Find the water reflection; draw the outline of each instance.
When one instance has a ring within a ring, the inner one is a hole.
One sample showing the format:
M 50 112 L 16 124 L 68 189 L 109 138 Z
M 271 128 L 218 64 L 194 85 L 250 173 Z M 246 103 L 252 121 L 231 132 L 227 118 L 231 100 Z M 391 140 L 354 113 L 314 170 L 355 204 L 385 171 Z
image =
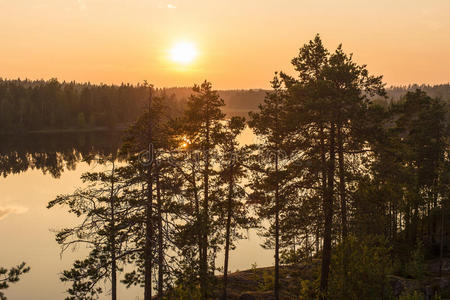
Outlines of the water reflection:
M 51 174 L 52 177 L 59 178 L 64 170 L 74 170 L 79 162 L 85 162 L 88 164 L 94 163 L 97 155 L 108 155 L 116 152 L 121 143 L 122 133 L 116 132 L 92 132 L 84 133 L 31 134 L 22 136 L 1 136 L 0 149 L 0 174 L 5 177 L 11 174 L 16 174 L 24 172 L 30 169 L 38 169 L 44 174 Z
M 76 188 L 82 186 L 80 176 L 86 172 L 99 172 L 107 170 L 111 166 L 98 164 L 96 158 L 102 155 L 110 155 L 120 147 L 123 134 L 115 133 L 95 132 L 97 133 L 47 134 L 8 137 L 0 136 L 0 172 L 5 178 L 0 178 L 0 235 L 7 243 L 7 247 L 0 247 L 1 266 L 11 266 L 21 261 L 26 261 L 32 268 L 30 273 L 23 277 L 20 284 L 12 285 L 7 292 L 8 299 L 34 299 L 59 300 L 64 298 L 64 293 L 68 286 L 61 282 L 59 278 L 62 271 L 70 268 L 75 260 L 85 256 L 88 252 L 81 247 L 60 256 L 60 247 L 55 241 L 54 229 L 72 227 L 81 221 L 61 207 L 50 210 L 46 208 L 48 202 L 55 199 L 57 195 L 73 193 Z M 273 260 L 273 253 L 260 247 L 261 240 L 254 231 L 249 231 L 249 239 L 238 241 L 237 248 L 233 251 L 230 266 L 231 271 L 247 269 L 254 263 L 260 266 L 270 266 Z M 138 299 L 142 292 L 139 286 L 128 289 L 123 285 L 119 285 L 119 299 Z M 250 129 L 246 129 L 240 139 L 242 144 L 248 144 L 254 141 L 254 137 Z M 110 295 L 106 293 L 99 300 L 111 299 Z

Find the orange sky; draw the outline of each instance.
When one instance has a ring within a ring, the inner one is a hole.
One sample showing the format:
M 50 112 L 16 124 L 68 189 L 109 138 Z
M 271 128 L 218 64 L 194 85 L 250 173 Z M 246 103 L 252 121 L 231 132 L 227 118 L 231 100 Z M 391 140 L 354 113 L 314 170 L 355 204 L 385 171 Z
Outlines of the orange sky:
M 62 80 L 90 81 L 97 83 L 141 82 L 145 79 L 157 86 L 188 86 L 206 79 L 211 80 L 216 88 L 267 88 L 275 70 L 291 71 L 290 59 L 295 56 L 299 47 L 320 32 L 328 48 L 335 48 L 341 41 L 346 51 L 353 52 L 358 62 L 367 64 L 373 74 L 384 74 L 387 84 L 430 83 L 448 83 L 450 79 L 450 0 L 380 0 L 376 1 L 348 0 L 194 0 L 0 0 L 0 78 L 55 78 Z M 167 58 L 170 47 L 182 39 L 196 44 L 199 54 L 194 63 L 184 67 L 178 66 Z

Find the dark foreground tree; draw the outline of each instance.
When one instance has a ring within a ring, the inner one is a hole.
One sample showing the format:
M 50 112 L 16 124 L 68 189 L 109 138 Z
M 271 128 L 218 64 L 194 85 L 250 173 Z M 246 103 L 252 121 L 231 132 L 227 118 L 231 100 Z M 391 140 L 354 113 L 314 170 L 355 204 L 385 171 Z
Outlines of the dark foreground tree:
M 8 288 L 10 284 L 13 284 L 19 281 L 21 276 L 26 273 L 30 272 L 30 267 L 26 266 L 26 264 L 25 263 L 21 263 L 15 267 L 8 269 L 1 267 L 0 268 L 0 300 L 7 300 L 7 298 L 3 292 L 1 291 Z
M 188 101 L 186 110 L 182 120 L 181 132 L 189 142 L 189 149 L 192 155 L 197 155 L 196 162 L 189 160 L 194 164 L 189 173 L 188 189 L 192 191 L 191 195 L 195 203 L 197 219 L 196 222 L 197 226 L 199 253 L 199 275 L 201 299 L 206 300 L 211 296 L 210 274 L 215 270 L 209 266 L 214 265 L 215 256 L 214 254 L 217 248 L 217 241 L 211 238 L 214 233 L 213 226 L 215 223 L 211 215 L 211 205 L 214 201 L 214 191 L 217 187 L 217 175 L 212 168 L 217 159 L 217 147 L 219 135 L 222 125 L 221 123 L 225 116 L 221 109 L 224 105 L 223 99 L 221 99 L 217 91 L 213 91 L 211 83 L 206 81 L 199 85 L 194 86 L 193 93 Z M 212 250 L 213 257 L 210 255 Z
M 222 299 L 228 299 L 228 277 L 230 256 L 230 252 L 234 246 L 234 241 L 240 238 L 243 238 L 242 231 L 255 226 L 255 219 L 249 216 L 245 200 L 247 198 L 243 179 L 248 175 L 245 166 L 248 161 L 249 152 L 247 148 L 240 145 L 238 139 L 245 127 L 245 119 L 241 117 L 233 117 L 228 120 L 221 133 L 220 150 L 219 154 L 221 158 L 220 163 L 219 178 L 221 187 L 219 191 L 219 199 L 215 206 L 219 216 L 219 222 L 221 222 L 224 229 L 224 255 L 223 278 L 223 286 Z
M 167 123 L 169 119 L 166 113 L 168 109 L 165 97 L 155 97 L 153 88 L 149 87 L 148 109 L 128 130 L 122 152 L 127 158 L 128 165 L 133 171 L 128 179 L 135 193 L 135 198 L 133 204 L 136 208 L 136 214 L 132 217 L 136 225 L 135 229 L 133 243 L 135 249 L 139 249 L 138 254 L 131 259 L 137 268 L 126 275 L 125 283 L 129 286 L 139 284 L 144 286 L 144 299 L 151 299 L 153 288 L 153 271 L 158 269 L 157 283 L 158 297 L 163 298 L 165 273 L 165 253 L 167 233 L 163 231 L 163 197 L 167 197 L 171 188 L 170 180 L 161 173 L 168 169 L 165 161 L 169 148 L 167 130 Z
M 365 65 L 360 66 L 353 61 L 352 55 L 347 55 L 340 46 L 331 54 L 325 49 L 319 36 L 314 39 L 300 49 L 299 55 L 291 61 L 299 75 L 296 79 L 283 74 L 283 78 L 288 88 L 290 113 L 287 126 L 290 130 L 292 136 L 289 140 L 298 141 L 294 151 L 307 160 L 298 166 L 303 170 L 306 163 L 319 166 L 320 171 L 317 177 L 321 183 L 319 190 L 322 198 L 323 222 L 323 238 L 321 284 L 322 298 L 326 297 L 331 260 L 336 199 L 340 198 L 340 220 L 341 236 L 344 243 L 348 233 L 348 203 L 347 199 L 349 186 L 347 182 L 348 172 L 347 162 L 354 153 L 364 152 L 369 135 L 362 126 L 370 101 L 370 97 L 376 95 L 384 96 L 384 86 L 380 77 L 370 76 Z M 336 189 L 336 181 L 340 182 Z
M 251 198 L 251 202 L 256 205 L 258 215 L 262 218 L 269 220 L 271 226 L 265 234 L 267 238 L 267 247 L 274 248 L 275 271 L 274 284 L 274 292 L 276 300 L 280 299 L 280 234 L 280 216 L 284 209 L 287 200 L 289 196 L 289 190 L 286 189 L 287 181 L 285 165 L 286 159 L 286 130 L 283 122 L 286 114 L 285 105 L 285 92 L 282 88 L 282 82 L 277 75 L 272 82 L 273 91 L 268 93 L 264 103 L 259 106 L 259 111 L 250 113 L 249 125 L 257 136 L 263 141 L 261 143 L 254 145 L 256 152 L 253 157 L 253 161 L 250 166 L 252 173 L 252 178 L 249 186 L 252 190 Z
M 128 172 L 128 168 L 115 168 L 114 156 L 110 161 L 112 168 L 110 172 L 86 173 L 81 177 L 85 184 L 84 188 L 79 189 L 72 194 L 59 196 L 48 204 L 48 209 L 58 205 L 67 206 L 69 210 L 82 220 L 80 224 L 71 228 L 64 228 L 57 233 L 56 239 L 62 248 L 62 252 L 73 246 L 85 246 L 91 250 L 87 258 L 75 261 L 72 269 L 64 271 L 60 281 L 73 283 L 67 291 L 69 295 L 66 299 L 70 300 L 83 299 L 96 299 L 103 290 L 99 283 L 106 279 L 111 280 L 111 300 L 117 300 L 117 272 L 121 269 L 119 265 L 126 260 L 127 256 L 133 253 L 135 249 L 128 249 L 127 244 L 129 233 L 133 224 L 129 219 L 133 212 L 134 208 L 127 204 L 126 197 L 130 195 L 123 192 L 127 187 L 127 182 L 123 180 L 123 174 Z

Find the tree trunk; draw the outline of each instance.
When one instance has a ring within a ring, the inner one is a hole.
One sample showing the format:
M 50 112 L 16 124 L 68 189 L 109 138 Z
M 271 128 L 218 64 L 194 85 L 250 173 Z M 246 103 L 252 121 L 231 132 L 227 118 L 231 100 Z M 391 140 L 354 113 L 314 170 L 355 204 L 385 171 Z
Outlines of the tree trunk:
M 160 186 L 159 169 L 156 177 L 157 199 L 157 209 L 158 231 L 158 299 L 161 300 L 163 299 L 163 292 L 164 268 L 163 264 L 164 260 L 163 237 L 162 214 L 162 207 L 161 190 Z
M 346 184 L 344 158 L 344 143 L 342 133 L 342 123 L 340 122 L 337 129 L 338 157 L 339 179 L 339 192 L 341 204 L 341 233 L 343 246 L 344 250 L 344 254 L 342 259 L 343 269 L 343 286 L 342 290 L 346 293 L 347 289 L 347 272 L 348 258 L 347 239 L 348 235 L 347 218 L 346 188 Z
M 326 154 L 325 137 L 324 128 L 323 124 L 320 124 L 320 138 L 321 156 L 321 160 L 322 168 L 321 172 L 322 197 L 323 202 L 322 205 L 322 209 L 324 209 L 324 205 L 327 192 L 327 175 Z M 321 224 L 320 219 L 321 215 L 319 211 L 318 210 L 317 219 L 317 258 L 323 248 L 323 244 L 322 243 L 322 248 L 321 250 L 320 247 L 320 232 Z
M 414 200 L 414 207 L 412 217 L 411 228 L 412 226 L 411 240 L 411 244 L 412 246 L 416 246 L 417 242 L 418 230 L 419 214 L 418 210 L 419 211 L 418 199 L 416 197 Z
M 393 210 L 393 233 L 392 238 L 393 242 L 396 242 L 397 240 L 397 236 L 398 220 L 398 215 L 397 211 L 396 200 L 394 199 L 392 200 Z
M 201 262 L 200 263 L 200 277 L 201 299 L 206 300 L 208 299 L 208 289 L 209 285 L 208 270 L 208 245 L 209 223 L 209 179 L 210 159 L 209 155 L 210 139 L 210 128 L 209 117 L 208 104 L 206 113 L 207 115 L 206 129 L 205 154 L 205 167 L 203 176 L 204 184 L 204 193 L 202 219 L 201 230 L 202 228 L 202 249 L 203 253 Z
M 341 224 L 342 228 L 341 229 L 342 239 L 344 243 L 347 238 L 348 234 L 347 215 L 346 191 L 344 156 L 343 142 L 344 143 L 342 135 L 342 126 L 340 126 L 337 131 L 338 152 L 339 170 L 339 191 L 341 203 Z
M 191 153 L 190 157 L 191 161 L 192 181 L 192 185 L 194 197 L 194 205 L 196 221 L 198 226 L 200 226 L 196 231 L 199 258 L 199 262 L 202 262 L 203 260 L 202 233 L 201 229 L 202 217 L 200 213 L 200 203 L 198 189 L 196 184 L 197 176 L 196 178 L 195 162 L 194 164 L 195 160 L 193 153 Z
M 439 277 L 442 277 L 443 257 L 444 249 L 444 241 L 445 223 L 445 213 L 444 206 L 442 203 L 441 208 L 441 225 L 440 248 L 440 258 L 439 273 Z
M 111 205 L 111 237 L 110 241 L 111 253 L 111 294 L 112 300 L 117 300 L 117 277 L 116 246 L 115 239 L 116 241 L 115 224 L 115 202 L 114 187 L 115 165 L 114 161 L 112 162 L 111 183 L 110 199 Z
M 151 300 L 152 296 L 152 274 L 153 260 L 152 245 L 153 235 L 152 208 L 153 202 L 152 198 L 153 190 L 153 185 L 151 177 L 147 183 L 147 194 L 146 217 L 146 232 L 145 255 L 144 254 L 145 261 L 145 265 L 144 270 L 145 274 L 144 295 L 144 300 Z
M 316 225 L 315 242 L 315 256 L 318 257 L 319 257 L 320 251 L 320 229 L 319 220 L 319 216 L 317 216 Z
M 229 254 L 231 230 L 231 226 L 233 207 L 232 203 L 233 199 L 233 188 L 234 182 L 233 171 L 233 160 L 234 150 L 232 147 L 229 173 L 229 187 L 227 203 L 227 218 L 226 225 L 225 248 L 224 268 L 223 285 L 223 300 L 227 300 L 227 296 L 228 274 Z
M 145 279 L 144 288 L 144 300 L 151 300 L 152 296 L 152 278 L 153 256 L 152 250 L 153 234 L 153 212 L 152 214 L 153 206 L 153 176 L 152 178 L 153 153 L 149 153 L 150 163 L 148 167 L 147 182 L 147 198 L 145 210 L 146 216 L 146 225 L 145 223 L 146 231 L 145 249 L 144 258 L 144 281 Z M 150 87 L 149 104 L 149 116 L 148 133 L 149 151 L 153 152 L 153 148 L 152 144 L 153 140 L 153 131 L 152 133 L 153 126 L 151 118 L 152 100 L 152 91 Z
M 280 249 L 279 240 L 279 214 L 280 210 L 279 203 L 279 185 L 277 180 L 275 192 L 275 271 L 274 286 L 275 300 L 279 300 L 280 289 L 279 280 L 279 247 Z M 275 162 L 275 172 L 278 180 L 278 154 L 279 153 L 276 153 Z
M 320 296 L 322 300 L 327 299 L 328 277 L 330 268 L 331 260 L 332 233 L 333 211 L 334 186 L 335 164 L 335 124 L 331 123 L 330 129 L 329 142 L 329 152 L 328 175 L 327 174 L 328 180 L 326 194 L 323 200 L 324 215 L 325 219 L 324 226 L 323 253 L 322 254 L 321 278 L 320 287 L 321 294 Z

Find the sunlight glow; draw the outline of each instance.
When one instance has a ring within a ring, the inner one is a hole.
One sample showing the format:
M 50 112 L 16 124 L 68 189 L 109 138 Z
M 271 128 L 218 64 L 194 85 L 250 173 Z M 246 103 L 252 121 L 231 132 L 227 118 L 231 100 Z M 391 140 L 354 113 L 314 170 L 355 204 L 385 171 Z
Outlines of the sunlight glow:
M 196 48 L 194 44 L 190 42 L 185 41 L 181 41 L 181 42 L 176 43 L 170 51 L 170 57 L 173 62 L 176 62 L 185 65 L 190 63 L 197 57 L 198 53 Z
M 186 149 L 184 148 L 188 148 L 188 147 L 191 143 L 190 139 L 188 139 L 185 135 L 184 137 L 183 135 L 182 140 L 180 147 Z

